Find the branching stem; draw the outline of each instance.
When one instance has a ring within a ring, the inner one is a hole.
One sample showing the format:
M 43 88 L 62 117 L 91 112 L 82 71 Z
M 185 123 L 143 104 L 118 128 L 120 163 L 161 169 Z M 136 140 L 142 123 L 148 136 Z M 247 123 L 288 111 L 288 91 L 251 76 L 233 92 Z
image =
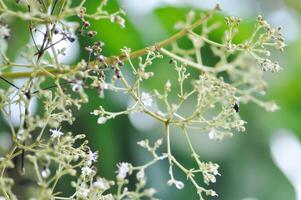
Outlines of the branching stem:
M 206 21 L 211 18 L 216 11 L 220 10 L 220 7 L 217 5 L 214 9 L 209 12 L 202 18 L 197 21 L 190 26 L 182 30 L 168 38 L 153 45 L 151 47 L 154 47 L 159 50 L 164 47 L 170 45 L 181 38 L 185 36 L 191 31 L 203 24 Z M 5 78 L 16 79 L 23 78 L 27 78 L 32 76 L 33 72 L 8 72 L 0 74 L 0 75 Z M 105 62 L 109 65 L 113 65 L 117 63 L 119 61 L 124 61 L 128 59 L 128 58 L 129 57 L 124 54 L 120 54 L 119 56 L 114 56 L 108 57 Z M 146 47 L 145 48 L 135 51 L 130 54 L 129 58 L 136 58 L 144 55 L 148 53 L 150 47 Z M 50 68 L 45 68 L 48 72 L 55 75 L 58 74 L 64 74 L 69 72 L 72 70 L 61 70 Z M 47 76 L 50 75 L 46 72 L 41 70 L 34 75 L 39 76 Z M 92 61 L 90 62 L 92 63 L 99 64 L 98 62 Z M 6 64 L 7 65 L 10 63 Z

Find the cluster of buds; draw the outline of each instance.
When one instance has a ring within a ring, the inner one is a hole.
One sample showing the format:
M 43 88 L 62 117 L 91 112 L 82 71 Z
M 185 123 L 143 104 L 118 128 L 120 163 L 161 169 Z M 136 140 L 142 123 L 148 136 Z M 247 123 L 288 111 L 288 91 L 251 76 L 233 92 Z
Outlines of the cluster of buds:
M 98 56 L 99 58 L 101 51 L 102 53 L 102 49 L 104 45 L 104 43 L 100 41 L 96 41 L 98 42 L 94 42 L 92 46 L 89 46 L 85 47 L 85 50 L 90 54 L 94 53 L 92 54 L 95 56 L 96 56 L 98 61 L 102 61 L 100 60 L 98 60 Z M 104 61 L 103 59 L 102 62 Z M 102 55 L 101 57 L 103 57 Z
M 265 29 L 266 33 L 262 35 L 261 36 L 259 39 L 260 43 L 264 45 L 264 43 L 265 43 L 272 39 L 275 43 L 275 47 L 281 51 L 283 51 L 285 46 L 285 40 L 283 35 L 281 32 L 282 28 L 280 27 L 274 28 L 265 20 L 263 18 L 260 14 L 257 18 L 257 26 L 261 27 Z
M 125 19 L 119 15 L 112 15 L 110 16 L 110 20 L 112 23 L 116 23 L 119 24 L 121 28 L 125 28 Z
M 267 71 L 276 72 L 280 71 L 282 69 L 277 61 L 273 62 L 271 60 L 267 59 L 261 59 L 259 62 L 260 65 L 263 71 Z
M 225 17 L 226 26 L 227 25 L 230 27 L 234 27 L 239 25 L 242 19 L 238 17 L 231 16 L 229 17 Z
M 82 23 L 82 25 L 79 31 L 79 34 L 83 36 L 86 36 L 91 38 L 97 35 L 97 32 L 93 30 L 88 30 L 91 25 L 90 22 L 85 19 L 86 9 L 87 8 L 83 7 L 81 8 L 80 9 L 78 15 Z

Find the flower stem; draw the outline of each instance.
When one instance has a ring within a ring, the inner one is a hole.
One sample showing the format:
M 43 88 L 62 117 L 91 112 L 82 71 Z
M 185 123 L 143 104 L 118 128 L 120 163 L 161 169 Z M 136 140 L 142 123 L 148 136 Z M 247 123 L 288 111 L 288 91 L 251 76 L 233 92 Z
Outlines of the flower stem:
M 152 45 L 152 47 L 154 47 L 159 50 L 163 47 L 167 46 L 178 40 L 186 35 L 192 30 L 193 30 L 201 25 L 213 15 L 216 11 L 220 10 L 220 8 L 218 4 L 216 7 L 209 12 L 202 18 L 197 21 L 188 27 L 182 30 L 168 38 Z M 145 48 L 132 52 L 129 57 L 124 54 L 120 54 L 119 56 L 112 56 L 107 58 L 106 60 L 106 64 L 110 65 L 114 65 L 115 64 L 119 61 L 125 61 L 129 59 L 127 58 L 136 58 L 144 55 L 148 53 L 149 47 L 145 47 Z M 7 72 L 0 74 L 0 75 L 5 78 L 16 79 L 23 78 L 27 78 L 32 76 L 33 72 Z M 50 68 L 45 68 L 49 73 L 48 73 L 44 71 L 39 71 L 34 75 L 39 76 L 48 76 L 50 72 L 53 75 L 60 74 L 65 74 L 71 71 L 72 70 L 61 70 Z M 99 64 L 98 62 L 92 61 L 90 62 L 94 64 Z

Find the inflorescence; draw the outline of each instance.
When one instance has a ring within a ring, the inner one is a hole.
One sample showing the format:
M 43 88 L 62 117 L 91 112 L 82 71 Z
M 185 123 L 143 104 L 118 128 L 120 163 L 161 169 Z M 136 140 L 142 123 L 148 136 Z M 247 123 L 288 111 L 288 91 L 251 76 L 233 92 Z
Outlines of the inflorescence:
M 11 176 L 10 171 L 21 169 L 22 176 L 32 178 L 37 192 L 25 198 L 32 199 L 87 199 L 91 200 L 156 199 L 156 189 L 147 187 L 146 170 L 158 162 L 165 161 L 169 163 L 167 185 L 175 187 L 180 190 L 185 188 L 186 181 L 177 178 L 174 172 L 179 171 L 186 175 L 188 182 L 194 185 L 200 199 L 218 194 L 208 186 L 216 181 L 216 177 L 220 176 L 218 163 L 204 162 L 197 153 L 189 135 L 191 130 L 196 130 L 201 134 L 207 134 L 210 139 L 219 141 L 238 132 L 244 132 L 246 122 L 239 116 L 240 104 L 253 102 L 271 112 L 279 108 L 273 101 L 267 102 L 261 101 L 259 96 L 266 94 L 267 84 L 262 77 L 264 72 L 278 72 L 281 68 L 279 63 L 270 59 L 271 47 L 283 51 L 285 44 L 280 28 L 271 27 L 262 16 L 258 16 L 253 33 L 243 42 L 235 43 L 235 35 L 240 34 L 238 29 L 241 19 L 236 17 L 226 17 L 224 22 L 227 27 L 221 42 L 213 41 L 209 35 L 220 27 L 221 22 L 207 23 L 219 9 L 219 5 L 204 15 L 199 15 L 193 11 L 188 13 L 185 21 L 178 22 L 175 27 L 179 32 L 167 39 L 154 45 L 134 52 L 128 47 L 122 47 L 120 56 L 109 56 L 103 55 L 104 42 L 100 41 L 93 42 L 84 48 L 88 59 L 83 59 L 74 66 L 61 63 L 57 55 L 64 55 L 65 48 L 56 50 L 57 43 L 64 41 L 72 43 L 79 37 L 94 38 L 97 33 L 89 19 L 106 20 L 118 24 L 121 28 L 125 27 L 125 12 L 121 9 L 113 13 L 106 11 L 107 0 L 102 0 L 94 13 L 90 13 L 84 6 L 84 0 L 78 5 L 73 5 L 71 0 L 30 1 L 26 0 L 16 1 L 17 9 L 11 9 L 13 3 L 0 0 L 0 41 L 10 44 L 11 33 L 8 19 L 20 18 L 28 22 L 28 29 L 32 41 L 22 55 L 26 61 L 22 63 L 14 63 L 6 54 L 5 49 L 0 48 L 0 78 L 10 86 L 0 90 L 0 108 L 11 134 L 12 146 L 0 160 L 0 199 L 19 199 L 14 192 L 15 178 Z M 127 162 L 119 162 L 116 167 L 116 180 L 109 180 L 98 176 L 95 164 L 98 158 L 98 153 L 91 150 L 84 135 L 63 131 L 63 122 L 72 124 L 75 120 L 73 108 L 81 109 L 82 104 L 89 102 L 89 97 L 86 93 L 87 88 L 97 90 L 100 98 L 104 98 L 107 91 L 126 94 L 133 99 L 134 103 L 123 110 L 116 112 L 109 111 L 101 105 L 90 113 L 96 117 L 95 122 L 102 125 L 119 116 L 139 112 L 146 114 L 161 123 L 164 127 L 162 137 L 153 143 L 146 139 L 137 143 L 140 147 L 150 153 L 152 159 L 140 167 Z M 147 92 L 143 81 L 156 78 L 156 72 L 151 68 L 155 60 L 161 61 L 162 67 L 167 67 L 177 75 L 177 80 L 172 80 L 166 75 L 166 83 L 160 88 L 153 88 Z M 186 142 L 195 166 L 186 166 L 174 156 L 172 134 L 175 129 L 181 130 L 183 139 Z M 204 63 L 201 49 L 208 45 L 217 60 L 215 64 L 208 66 Z M 66 176 L 72 177 L 69 185 L 74 189 L 71 195 L 64 194 L 57 184 Z M 28 109 L 33 99 L 37 99 L 43 106 L 42 114 L 32 116 Z M 12 121 L 12 105 L 17 105 L 20 111 L 20 125 L 15 125 Z M 72 16 L 77 16 L 79 20 L 76 31 L 65 21 Z M 177 40 L 185 37 L 191 44 L 192 48 L 182 48 Z M 24 84 L 19 86 L 13 84 L 10 80 L 19 77 L 27 78 Z M 53 80 L 54 85 L 46 88 L 42 86 L 46 79 Z M 12 67 L 27 69 L 22 72 L 10 72 Z M 132 190 L 127 186 L 134 180 L 136 188 Z M 35 34 L 42 34 L 42 41 L 36 41 Z M 126 79 L 125 72 L 130 73 L 130 80 Z M 56 41 L 52 40 L 54 36 L 62 38 Z M 169 64 L 164 61 L 165 57 L 170 60 Z M 159 109 L 154 109 L 153 104 L 158 105 Z M 15 162 L 21 159 L 21 164 Z

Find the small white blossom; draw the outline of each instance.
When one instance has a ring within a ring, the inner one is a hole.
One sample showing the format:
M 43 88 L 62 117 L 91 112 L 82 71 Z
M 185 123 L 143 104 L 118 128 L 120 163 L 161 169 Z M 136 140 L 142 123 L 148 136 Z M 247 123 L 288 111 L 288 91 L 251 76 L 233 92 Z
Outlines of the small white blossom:
M 1 196 L 0 195 L 0 200 L 6 200 L 5 197 Z
M 153 102 L 153 100 L 150 94 L 145 92 L 142 92 L 141 97 L 141 101 L 143 105 L 147 107 L 151 107 Z
M 0 23 L 0 37 L 3 38 L 8 38 L 10 35 L 10 29 L 7 28 L 7 25 L 1 25 Z
M 277 104 L 273 101 L 265 103 L 265 109 L 269 112 L 276 112 L 274 111 L 279 110 L 279 108 Z
M 82 168 L 81 171 L 84 176 L 88 176 L 92 175 L 93 171 L 94 173 L 93 169 L 89 168 L 91 167 L 86 166 Z
M 279 64 L 278 62 L 272 62 L 271 60 L 267 59 L 263 59 L 259 61 L 260 66 L 261 66 L 263 71 L 267 71 L 276 72 L 280 71 L 282 69 Z
M 76 81 L 76 82 L 72 84 L 72 91 L 74 92 L 78 92 L 82 90 L 82 81 Z
M 161 139 L 159 139 L 155 142 L 155 146 L 158 147 L 162 145 L 163 141 L 162 137 Z
M 144 169 L 141 169 L 137 174 L 136 176 L 138 181 L 139 180 L 140 181 L 145 179 L 145 173 Z
M 56 130 L 52 129 L 49 131 L 52 133 L 51 137 L 54 138 L 59 138 L 59 137 L 64 135 L 63 132 L 60 131 L 60 129 L 54 129 Z
M 218 196 L 216 192 L 213 190 L 207 190 L 206 193 L 207 196 Z
M 170 186 L 175 185 L 178 190 L 179 188 L 179 190 L 184 188 L 184 183 L 183 182 L 172 179 L 170 180 L 166 183 Z
M 138 144 L 138 145 L 144 148 L 147 148 L 149 145 L 149 141 L 147 140 L 142 140 L 136 143 Z
M 170 80 L 168 80 L 165 85 L 165 89 L 168 91 L 171 91 L 171 87 L 172 85 Z
M 85 198 L 86 196 L 87 198 L 90 192 L 90 190 L 88 188 L 84 187 L 80 187 L 77 193 L 79 197 L 84 197 Z
M 156 193 L 158 192 L 153 188 L 148 188 L 150 189 L 145 189 L 144 192 L 146 196 L 151 197 Z
M 110 188 L 110 185 L 108 181 L 102 178 L 98 178 L 97 181 L 94 182 L 93 185 L 95 188 L 99 189 L 104 191 Z
M 41 171 L 41 176 L 45 179 L 49 177 L 51 173 L 49 169 L 50 168 L 47 168 Z
M 120 163 L 116 166 L 118 166 L 117 177 L 123 179 L 125 178 L 130 171 L 130 164 L 125 162 L 121 162 L 123 163 Z
M 210 162 L 208 163 L 202 163 L 200 166 L 200 170 L 201 168 L 204 178 L 204 182 L 208 185 L 210 182 L 215 183 L 216 181 L 216 177 L 214 176 L 218 176 L 221 174 L 218 171 L 219 165 L 215 163 Z
M 102 116 L 98 118 L 97 123 L 100 124 L 104 124 L 107 120 L 108 119 Z
M 213 128 L 213 130 L 212 128 L 208 134 L 209 135 L 209 139 L 214 140 L 216 140 L 218 138 L 218 134 L 216 130 L 216 129 Z
M 98 156 L 98 152 L 94 152 L 94 153 L 90 150 L 89 149 L 88 158 L 88 162 L 87 160 L 88 165 L 92 165 L 92 163 L 97 161 Z

